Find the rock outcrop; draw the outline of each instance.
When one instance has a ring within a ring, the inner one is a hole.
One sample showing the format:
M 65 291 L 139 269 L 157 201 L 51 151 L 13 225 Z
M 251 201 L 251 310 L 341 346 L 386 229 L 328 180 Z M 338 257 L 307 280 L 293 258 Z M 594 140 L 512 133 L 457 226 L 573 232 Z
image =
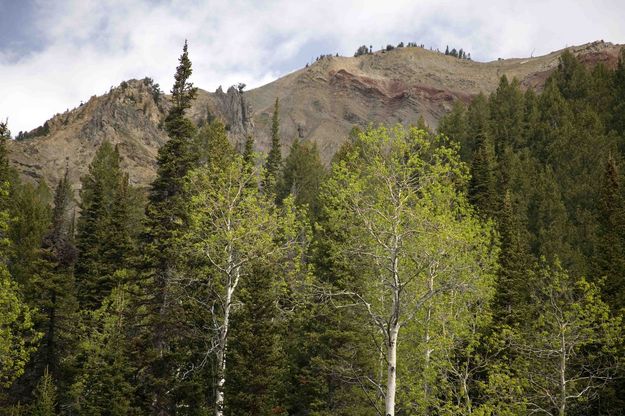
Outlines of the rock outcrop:
M 346 139 L 353 125 L 365 127 L 370 123 L 415 123 L 421 116 L 431 127 L 436 128 L 439 118 L 450 110 L 454 100 L 470 101 L 478 92 L 489 93 L 495 90 L 502 75 L 518 78 L 524 88 L 540 89 L 551 72 L 557 67 L 562 50 L 534 58 L 500 60 L 484 63 L 459 59 L 416 47 L 404 47 L 390 51 L 363 55 L 355 58 L 326 56 L 308 67 L 298 70 L 262 87 L 244 93 L 242 86 L 231 86 L 225 93 L 221 87 L 213 94 L 201 90 L 188 114 L 199 126 L 214 117 L 220 117 L 226 124 L 232 144 L 240 146 L 248 135 L 254 136 L 258 151 L 266 151 L 269 145 L 271 117 L 276 96 L 281 100 L 281 136 L 285 155 L 294 138 L 317 142 L 323 159 L 327 162 Z M 78 185 L 99 145 L 106 139 L 119 147 L 124 167 L 129 171 L 131 182 L 146 187 L 154 178 L 158 148 L 168 139 L 160 126 L 170 105 L 167 99 L 149 79 L 125 81 L 101 97 L 93 97 L 78 107 L 54 116 L 43 125 L 10 144 L 12 161 L 23 177 L 36 180 L 43 178 L 51 184 L 55 183 L 68 167 L 71 180 Z M 585 64 L 615 66 L 621 46 L 599 41 L 569 49 Z

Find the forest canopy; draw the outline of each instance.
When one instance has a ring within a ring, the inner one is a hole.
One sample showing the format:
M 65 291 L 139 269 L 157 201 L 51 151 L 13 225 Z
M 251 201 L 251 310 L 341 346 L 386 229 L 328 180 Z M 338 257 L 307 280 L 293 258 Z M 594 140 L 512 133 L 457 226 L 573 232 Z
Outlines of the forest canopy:
M 435 132 L 420 124 L 355 128 L 326 168 L 314 143 L 296 140 L 290 149 L 282 149 L 280 100 L 275 98 L 268 156 L 256 152 L 253 136 L 234 149 L 221 119 L 197 127 L 186 114 L 198 91 L 191 82 L 192 66 L 186 42 L 175 73 L 169 112 L 162 125 L 170 139 L 158 150 L 157 175 L 147 193 L 131 185 L 117 147 L 104 140 L 80 183 L 80 203 L 66 172 L 53 189 L 23 181 L 9 164 L 7 142 L 11 138 L 5 122 L 0 126 L 0 414 L 13 415 L 462 415 L 616 415 L 625 412 L 625 350 L 622 318 L 625 307 L 625 189 L 622 165 L 625 148 L 625 51 L 614 68 L 584 66 L 568 51 L 539 93 L 503 76 L 495 92 L 455 104 Z M 371 52 L 363 44 L 357 55 Z

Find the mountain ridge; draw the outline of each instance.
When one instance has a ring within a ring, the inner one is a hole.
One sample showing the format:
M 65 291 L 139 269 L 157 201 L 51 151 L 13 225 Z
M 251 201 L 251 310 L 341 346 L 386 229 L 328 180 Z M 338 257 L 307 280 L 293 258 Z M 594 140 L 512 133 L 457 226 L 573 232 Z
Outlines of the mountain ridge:
M 433 129 L 455 100 L 467 102 L 481 92 L 487 94 L 495 90 L 502 75 L 518 79 L 523 88 L 540 89 L 551 72 L 557 67 L 559 56 L 566 49 L 577 55 L 581 62 L 591 66 L 601 62 L 610 68 L 616 64 L 621 46 L 600 41 L 555 51 L 539 57 L 503 59 L 489 62 L 479 62 L 460 59 L 418 47 L 406 47 L 354 57 L 325 56 L 311 65 L 293 72 L 265 85 L 245 92 L 233 86 L 224 91 L 221 87 L 212 93 L 201 89 L 188 114 L 197 124 L 202 124 L 214 117 L 220 117 L 227 125 L 231 142 L 239 147 L 249 134 L 255 138 L 257 151 L 267 151 L 270 139 L 270 123 L 275 97 L 280 99 L 281 138 L 285 155 L 294 138 L 316 142 L 323 160 L 327 162 L 346 139 L 352 126 L 364 127 L 370 123 L 414 124 L 421 116 Z M 169 108 L 168 100 L 147 77 L 143 80 L 128 80 L 101 96 L 93 96 L 85 103 L 76 108 L 54 116 L 41 127 L 30 132 L 31 138 L 10 143 L 11 161 L 23 177 L 32 180 L 43 178 L 50 184 L 54 184 L 68 167 L 71 182 L 77 185 L 100 144 L 105 140 L 119 146 L 123 167 L 129 171 L 131 183 L 145 187 L 154 179 L 158 149 L 168 138 L 160 126 Z

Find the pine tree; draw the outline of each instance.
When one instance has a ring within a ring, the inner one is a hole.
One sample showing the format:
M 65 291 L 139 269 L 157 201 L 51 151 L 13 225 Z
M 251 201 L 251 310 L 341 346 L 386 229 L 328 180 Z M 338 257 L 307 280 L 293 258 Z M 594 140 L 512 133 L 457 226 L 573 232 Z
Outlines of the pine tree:
M 480 138 L 492 136 L 489 123 L 490 121 L 490 112 L 489 103 L 487 97 L 480 93 L 470 103 L 466 110 L 466 134 L 469 139 L 467 145 L 473 151 L 479 143 Z
M 74 243 L 74 235 L 73 193 L 66 170 L 65 174 L 60 180 L 55 191 L 51 225 L 42 242 L 41 253 L 37 262 L 37 271 L 24 285 L 24 293 L 29 303 L 38 310 L 35 320 L 36 328 L 44 334 L 40 346 L 30 365 L 29 378 L 39 377 L 47 367 L 54 376 L 57 383 L 64 393 L 65 383 L 69 382 L 69 375 L 73 370 L 72 358 L 76 349 L 75 327 L 78 317 L 73 269 L 76 257 L 76 249 Z
M 10 131 L 6 122 L 0 122 L 0 183 L 6 183 L 7 189 L 5 190 L 9 191 L 9 187 L 14 174 L 10 166 L 8 156 L 7 141 L 11 139 Z M 0 206 L 0 210 L 6 210 L 8 207 L 9 198 L 5 198 L 2 202 L 3 206 Z
M 10 247 L 10 241 L 6 236 L 9 218 L 7 210 L 1 210 L 0 215 L 0 352 L 0 388 L 9 387 L 13 381 L 22 375 L 31 354 L 34 350 L 34 345 L 38 337 L 33 327 L 32 312 L 24 301 L 19 287 L 13 279 L 9 272 L 6 264 L 7 252 Z M 5 203 L 8 196 L 7 182 L 0 184 L 0 200 Z
M 604 277 L 606 281 L 604 288 L 604 299 L 611 307 L 613 311 L 618 311 L 625 306 L 625 247 L 625 200 L 621 186 L 621 180 L 615 159 L 610 155 L 605 165 L 605 170 L 601 187 L 600 197 L 598 201 L 599 239 L 597 246 L 594 268 L 596 277 Z
M 186 39 L 183 48 L 183 52 L 179 59 L 179 65 L 174 76 L 175 82 L 171 91 L 172 97 L 172 102 L 173 106 L 168 115 L 167 120 L 168 124 L 167 129 L 170 136 L 175 135 L 176 128 L 179 124 L 179 118 L 184 117 L 185 110 L 191 107 L 193 101 L 197 94 L 197 88 L 193 84 L 188 81 L 192 74 L 192 65 L 188 55 L 188 44 Z
M 271 265 L 251 265 L 251 272 L 240 293 L 239 300 L 242 304 L 233 314 L 234 325 L 230 334 L 231 341 L 228 348 L 229 379 L 226 385 L 226 414 L 234 416 L 247 415 L 282 414 L 280 401 L 284 388 L 284 359 L 283 342 L 284 322 L 279 309 L 280 287 L 275 276 L 281 272 Z
M 121 171 L 119 152 L 106 140 L 100 147 L 89 167 L 89 174 L 82 178 L 81 201 L 81 215 L 78 222 L 77 246 L 78 254 L 75 271 L 79 301 L 82 307 L 89 309 L 97 308 L 101 302 L 110 292 L 115 284 L 113 277 L 115 270 L 124 268 L 127 264 L 131 248 L 130 221 L 128 176 Z
M 148 367 L 143 373 L 146 379 L 142 381 L 143 396 L 154 415 L 174 414 L 176 405 L 176 377 L 174 365 L 175 345 L 182 336 L 176 328 L 176 318 L 181 316 L 174 311 L 175 303 L 171 301 L 171 278 L 176 272 L 178 257 L 176 242 L 187 221 L 187 212 L 183 188 L 186 174 L 192 168 L 195 158 L 191 151 L 196 130 L 191 120 L 184 116 L 198 90 L 188 81 L 192 73 L 191 63 L 186 41 L 175 74 L 175 81 L 172 91 L 172 106 L 165 120 L 164 128 L 170 138 L 159 150 L 157 162 L 157 176 L 150 188 L 148 204 L 146 210 L 146 229 L 142 238 L 142 257 L 141 261 L 143 285 L 145 295 L 142 301 L 147 307 L 147 322 L 140 324 L 149 330 L 141 334 L 142 356 L 146 361 L 143 365 Z
M 28 281 L 37 271 L 37 263 L 41 255 L 41 247 L 43 238 L 49 229 L 51 217 L 50 203 L 52 197 L 46 183 L 42 179 L 36 187 L 26 182 L 15 188 L 10 203 L 10 216 L 12 220 L 9 225 L 8 236 L 11 240 L 11 244 L 9 268 L 12 276 L 21 285 L 25 285 Z
M 496 290 L 493 305 L 493 312 L 496 323 L 510 325 L 523 319 L 523 307 L 527 304 L 529 296 L 525 282 L 526 274 L 530 268 L 532 260 L 529 256 L 525 234 L 525 230 L 513 203 L 511 191 L 507 190 L 504 196 L 501 213 L 499 217 L 499 230 L 501 243 L 500 260 L 499 258 L 500 267 L 497 278 Z
M 499 196 L 497 189 L 497 168 L 494 147 L 488 135 L 475 138 L 478 142 L 476 150 L 471 163 L 471 180 L 469 181 L 468 192 L 469 201 L 475 206 L 484 218 L 497 219 L 500 205 Z
M 272 118 L 271 133 L 271 141 L 270 150 L 265 165 L 265 172 L 264 185 L 268 192 L 271 193 L 275 192 L 276 183 L 282 164 L 281 143 L 279 133 L 279 99 L 276 98 L 274 106 L 274 110 Z
M 614 130 L 623 138 L 625 137 L 625 48 L 621 48 L 616 70 L 614 72 L 612 78 L 612 92 L 613 96 L 610 108 L 611 117 L 610 118 L 609 127 Z M 620 151 L 625 153 L 625 144 L 621 144 Z
M 467 162 L 471 160 L 473 154 L 473 150 L 475 146 L 473 142 L 474 137 L 472 137 L 468 134 L 468 130 L 467 110 L 464 104 L 460 100 L 456 100 L 453 104 L 451 112 L 442 117 L 439 123 L 438 132 L 446 136 L 450 139 L 460 144 L 462 160 Z
M 491 95 L 489 103 L 490 109 L 491 130 L 497 156 L 502 154 L 506 147 L 518 148 L 522 145 L 523 133 L 522 135 L 524 108 L 524 98 L 520 90 L 519 83 L 515 77 L 510 83 L 505 75 L 501 77 L 499 85 L 496 91 Z
M 35 393 L 35 402 L 29 416 L 55 416 L 58 414 L 56 410 L 57 400 L 56 388 L 52 376 L 49 372 L 48 368 L 46 368 L 40 380 Z
M 197 159 L 195 163 L 196 166 L 204 166 L 208 165 L 223 166 L 227 165 L 231 160 L 235 152 L 235 150 L 229 142 L 225 126 L 222 121 L 218 119 L 214 120 L 202 127 L 194 139 L 193 147 L 193 151 Z
M 246 163 L 250 164 L 253 162 L 254 144 L 254 140 L 252 136 L 251 135 L 246 138 L 242 155 Z
M 121 416 L 136 414 L 137 409 L 133 408 L 133 401 L 135 388 L 133 376 L 136 369 L 129 357 L 129 348 L 127 336 L 128 330 L 129 299 L 130 293 L 127 288 L 121 286 L 114 289 L 97 311 L 90 311 L 89 327 L 85 338 L 81 343 L 81 354 L 85 355 L 85 360 L 76 379 L 71 388 L 71 392 L 74 407 L 79 414 Z
M 567 48 L 560 57 L 557 70 L 553 76 L 556 83 L 562 95 L 565 99 L 574 101 L 586 99 L 589 93 L 590 81 L 589 75 L 584 65 L 580 63 L 576 57 Z
M 296 205 L 306 205 L 310 211 L 311 214 L 314 218 L 318 213 L 318 196 L 319 188 L 325 174 L 325 169 L 320 159 L 318 150 L 315 144 L 308 143 L 302 143 L 297 139 L 292 144 L 290 153 L 285 160 L 284 167 L 281 178 L 278 182 L 278 200 L 281 201 L 290 194 L 294 196 Z

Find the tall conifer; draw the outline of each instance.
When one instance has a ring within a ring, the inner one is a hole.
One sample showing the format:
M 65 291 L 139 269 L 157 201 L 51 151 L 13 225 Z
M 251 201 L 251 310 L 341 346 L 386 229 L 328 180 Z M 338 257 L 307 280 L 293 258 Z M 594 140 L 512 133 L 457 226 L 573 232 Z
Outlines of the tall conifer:
M 94 310 L 110 292 L 115 284 L 113 275 L 116 270 L 125 267 L 130 253 L 130 230 L 129 193 L 128 176 L 121 171 L 119 151 L 105 140 L 98 150 L 90 166 L 88 175 L 82 178 L 81 201 L 81 215 L 78 222 L 76 277 L 80 305 Z
M 175 275 L 179 258 L 176 248 L 176 242 L 187 221 L 187 214 L 183 192 L 184 177 L 193 165 L 195 158 L 191 151 L 192 142 L 197 130 L 191 120 L 185 116 L 185 112 L 191 105 L 198 90 L 188 81 L 192 73 L 191 62 L 188 55 L 188 48 L 186 40 L 176 71 L 171 100 L 172 105 L 165 120 L 164 127 L 170 139 L 159 149 L 157 164 L 157 176 L 150 188 L 148 204 L 146 210 L 146 229 L 143 236 L 142 258 L 141 265 L 144 282 L 145 298 L 143 302 L 147 307 L 147 323 L 141 324 L 148 330 L 142 334 L 146 370 L 141 370 L 146 379 L 141 383 L 148 406 L 154 415 L 167 415 L 176 413 L 176 394 L 175 343 L 179 341 L 180 336 L 176 321 L 178 316 L 175 311 L 176 303 L 172 301 L 171 280 Z
M 276 183 L 282 164 L 281 142 L 279 132 L 279 109 L 280 107 L 278 98 L 275 99 L 274 110 L 272 118 L 271 133 L 271 145 L 265 165 L 265 176 L 264 187 L 270 192 L 275 192 Z

